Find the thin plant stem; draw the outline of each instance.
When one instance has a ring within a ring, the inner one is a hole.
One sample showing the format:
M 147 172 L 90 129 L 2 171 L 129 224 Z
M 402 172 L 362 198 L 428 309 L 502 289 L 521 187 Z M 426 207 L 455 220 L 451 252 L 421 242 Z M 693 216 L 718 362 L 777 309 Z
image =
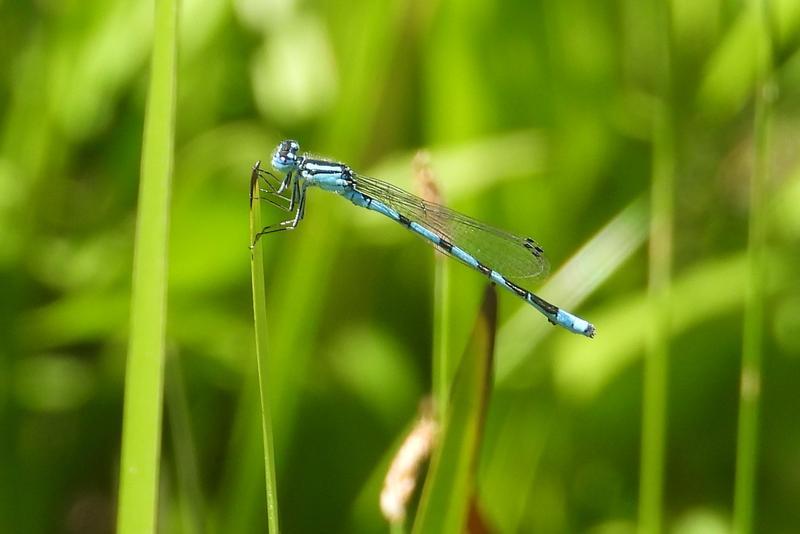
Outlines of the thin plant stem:
M 197 534 L 205 531 L 203 520 L 206 505 L 201 486 L 197 460 L 197 454 L 191 428 L 189 403 L 179 355 L 170 352 L 166 360 L 166 406 L 168 417 L 167 421 L 174 453 L 174 461 L 177 486 L 176 493 L 179 501 L 180 523 L 185 534 Z
M 271 534 L 277 534 L 279 530 L 277 492 L 274 453 L 274 444 L 272 428 L 271 405 L 269 401 L 270 384 L 267 354 L 267 331 L 266 298 L 263 259 L 263 240 L 259 240 L 251 250 L 251 270 L 253 297 L 256 352 L 262 422 L 262 432 L 266 488 L 268 529 Z M 253 170 L 250 187 L 251 202 L 250 213 L 250 242 L 252 243 L 257 233 L 262 228 L 260 210 L 260 202 L 256 195 L 259 189 L 258 178 L 258 162 Z
M 664 456 L 667 414 L 668 365 L 671 295 L 671 271 L 672 267 L 675 151 L 673 112 L 671 102 L 671 16 L 668 1 L 655 0 L 655 26 L 659 32 L 656 64 L 657 94 L 655 101 L 651 195 L 648 298 L 650 310 L 644 366 L 639 501 L 639 532 L 653 534 L 661 531 L 663 514 Z
M 450 320 L 449 289 L 450 281 L 449 265 L 446 257 L 437 251 L 435 259 L 434 275 L 433 340 L 433 365 L 434 397 L 438 412 L 442 418 L 446 413 L 452 374 L 452 363 L 449 358 L 449 332 L 448 327 Z
M 124 534 L 156 532 L 164 372 L 169 204 L 174 155 L 175 109 L 177 46 L 177 2 L 173 0 L 156 0 L 151 72 L 145 119 L 133 271 L 130 336 L 126 374 L 117 532 Z
M 758 459 L 758 431 L 761 388 L 766 242 L 765 185 L 769 176 L 770 132 L 775 91 L 772 75 L 772 35 L 770 24 L 768 0 L 762 0 L 754 7 L 760 30 L 759 41 L 758 76 L 755 98 L 755 165 L 751 179 L 748 258 L 748 276 L 746 285 L 738 428 L 733 523 L 733 533 L 747 534 L 753 531 L 755 504 L 756 475 Z
M 434 254 L 433 332 L 432 361 L 432 374 L 434 405 L 440 421 L 445 417 L 449 398 L 450 384 L 454 372 L 453 365 L 449 357 L 449 329 L 450 317 L 449 294 L 450 275 L 448 258 L 437 250 Z M 428 201 L 441 204 L 442 200 L 440 191 L 430 166 L 430 155 L 425 151 L 419 151 L 413 160 L 415 187 L 422 198 Z
M 466 350 L 460 359 L 451 390 L 451 403 L 437 439 L 437 445 L 433 453 L 429 470 L 422 492 L 412 532 L 417 533 L 463 533 L 467 523 L 469 508 L 476 481 L 477 469 L 486 417 L 493 381 L 492 373 L 493 369 L 494 343 L 497 323 L 497 303 L 496 288 L 491 284 L 485 291 L 482 305 Z

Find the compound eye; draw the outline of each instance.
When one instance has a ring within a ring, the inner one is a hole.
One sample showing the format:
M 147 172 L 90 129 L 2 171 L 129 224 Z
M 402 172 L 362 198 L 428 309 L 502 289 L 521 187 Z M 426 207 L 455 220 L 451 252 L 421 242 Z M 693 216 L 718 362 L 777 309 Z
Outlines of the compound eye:
M 280 156 L 283 161 L 292 162 L 296 160 L 296 156 L 299 149 L 299 145 L 296 141 L 292 140 L 287 140 L 282 143 L 279 152 Z
M 285 140 L 279 144 L 273 158 L 273 166 L 280 171 L 283 172 L 294 166 L 297 160 L 297 154 L 299 150 L 299 144 L 293 140 Z

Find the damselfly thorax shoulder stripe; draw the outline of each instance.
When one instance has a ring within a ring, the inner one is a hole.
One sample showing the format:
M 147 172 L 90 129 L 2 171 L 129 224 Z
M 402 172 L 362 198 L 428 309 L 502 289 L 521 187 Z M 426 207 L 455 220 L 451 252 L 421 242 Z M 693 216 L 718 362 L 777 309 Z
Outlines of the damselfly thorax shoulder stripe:
M 260 179 L 266 187 L 259 187 L 265 201 L 293 214 L 291 219 L 264 228 L 255 237 L 254 244 L 261 236 L 275 232 L 295 229 L 304 216 L 307 189 L 313 186 L 341 195 L 356 205 L 379 213 L 399 223 L 440 250 L 479 272 L 494 283 L 505 288 L 530 304 L 552 323 L 588 337 L 594 337 L 596 330 L 592 324 L 548 302 L 510 280 L 543 276 L 548 272 L 548 263 L 540 246 L 531 237 L 521 237 L 487 225 L 443 206 L 426 201 L 388 183 L 356 173 L 345 164 L 299 153 L 299 143 L 290 139 L 279 144 L 270 163 L 280 178 L 261 168 L 258 161 L 254 167 L 251 179 L 254 183 Z

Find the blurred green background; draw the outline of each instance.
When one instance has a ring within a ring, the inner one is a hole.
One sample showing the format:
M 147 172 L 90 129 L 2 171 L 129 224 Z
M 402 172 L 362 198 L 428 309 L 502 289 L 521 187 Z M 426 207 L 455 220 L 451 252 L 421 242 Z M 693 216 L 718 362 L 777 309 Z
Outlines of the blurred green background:
M 412 156 L 426 146 L 447 204 L 503 228 L 536 237 L 548 253 L 554 272 L 613 219 L 617 233 L 592 240 L 597 257 L 618 257 L 598 279 L 593 261 L 575 259 L 580 275 L 541 293 L 561 305 L 587 297 L 575 311 L 598 326 L 593 342 L 554 328 L 510 294 L 501 294 L 496 380 L 479 470 L 480 509 L 498 532 L 633 532 L 637 516 L 647 257 L 644 238 L 653 152 L 652 122 L 658 82 L 657 39 L 666 29 L 647 3 L 636 0 L 331 2 L 184 0 L 180 16 L 177 137 L 171 220 L 167 379 L 159 518 L 162 532 L 251 532 L 265 529 L 263 467 L 252 322 L 248 241 L 248 169 L 286 136 L 300 140 L 302 148 L 346 161 L 355 169 L 412 189 Z M 0 412 L 0 509 L 3 532 L 110 532 L 114 525 L 135 212 L 152 21 L 150 1 L 0 2 Z M 310 191 L 306 220 L 297 231 L 267 238 L 268 313 L 281 522 L 286 532 L 385 532 L 376 500 L 388 459 L 430 387 L 433 253 L 403 229 L 331 195 Z M 671 324 L 664 500 L 665 524 L 669 533 L 728 532 L 732 508 L 750 181 L 753 165 L 753 105 L 758 31 L 751 2 L 672 0 L 673 96 L 667 104 L 675 125 L 674 319 Z M 800 528 L 800 396 L 800 156 L 800 2 L 773 1 L 776 96 L 769 149 L 767 299 L 755 531 L 793 532 Z M 451 350 L 463 351 L 485 280 L 456 264 L 451 269 Z M 284 213 L 264 207 L 263 218 L 278 221 Z M 569 290 L 594 276 L 597 287 Z

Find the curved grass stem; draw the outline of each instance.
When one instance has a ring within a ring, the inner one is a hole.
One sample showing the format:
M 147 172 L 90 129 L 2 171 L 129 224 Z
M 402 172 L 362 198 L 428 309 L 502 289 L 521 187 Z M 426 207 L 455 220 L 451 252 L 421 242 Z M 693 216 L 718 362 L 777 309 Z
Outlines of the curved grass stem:
M 269 532 L 275 534 L 279 532 L 278 512 L 274 450 L 271 416 L 271 406 L 269 400 L 270 385 L 266 345 L 267 339 L 266 296 L 263 261 L 263 240 L 259 240 L 251 250 L 251 273 L 253 296 L 256 353 L 262 421 L 262 431 L 266 485 L 267 508 Z M 262 227 L 258 194 L 257 163 L 253 170 L 253 180 L 251 178 L 250 243 L 254 243 L 255 237 Z

